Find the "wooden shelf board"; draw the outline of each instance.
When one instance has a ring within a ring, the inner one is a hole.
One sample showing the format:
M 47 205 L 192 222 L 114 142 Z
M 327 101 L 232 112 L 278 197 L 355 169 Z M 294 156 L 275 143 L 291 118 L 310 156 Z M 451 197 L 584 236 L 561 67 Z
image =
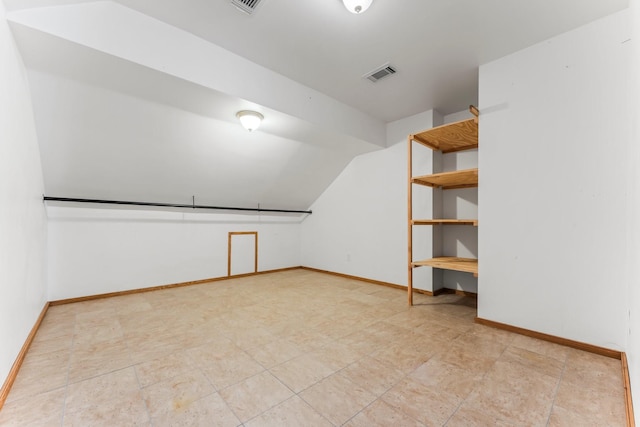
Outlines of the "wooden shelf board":
M 469 225 L 478 226 L 478 219 L 415 219 L 411 221 L 413 225 Z
M 438 257 L 411 263 L 412 267 L 429 266 L 442 269 L 452 270 L 473 273 L 476 278 L 478 275 L 478 260 L 470 258 L 448 257 Z
M 411 139 L 435 150 L 439 150 L 445 153 L 473 149 L 478 147 L 478 124 L 476 119 L 471 119 L 465 120 L 440 126 L 411 135 Z
M 468 169 L 421 176 L 417 176 L 412 178 L 413 183 L 435 187 L 440 187 L 444 189 L 450 189 L 476 187 L 478 186 L 478 168 Z

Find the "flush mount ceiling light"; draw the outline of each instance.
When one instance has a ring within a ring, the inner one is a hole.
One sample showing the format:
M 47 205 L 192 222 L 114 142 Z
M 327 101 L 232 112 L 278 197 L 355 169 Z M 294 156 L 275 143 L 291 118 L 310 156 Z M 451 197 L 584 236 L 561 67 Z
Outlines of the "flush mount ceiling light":
M 342 0 L 345 6 L 350 12 L 355 14 L 359 14 L 367 10 L 371 4 L 373 0 Z
M 239 120 L 243 127 L 250 132 L 257 129 L 260 125 L 262 120 L 265 119 L 263 115 L 257 112 L 248 110 L 245 110 L 237 112 L 236 116 Z

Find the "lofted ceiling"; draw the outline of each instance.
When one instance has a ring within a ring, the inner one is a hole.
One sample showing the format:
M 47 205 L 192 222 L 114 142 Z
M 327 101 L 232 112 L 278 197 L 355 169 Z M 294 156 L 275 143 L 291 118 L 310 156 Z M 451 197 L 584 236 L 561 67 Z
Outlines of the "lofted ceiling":
M 227 0 L 118 0 L 114 1 L 46 0 L 3 0 L 15 39 L 27 68 L 40 144 L 47 196 L 126 199 L 180 203 L 189 202 L 194 194 L 204 204 L 307 209 L 354 156 L 387 146 L 386 123 L 434 108 L 444 114 L 460 111 L 477 101 L 477 72 L 480 65 L 627 7 L 628 0 L 376 0 L 362 16 L 349 13 L 339 0 L 262 0 L 252 15 L 239 11 Z M 262 128 L 253 133 L 244 132 L 235 121 L 235 111 L 252 108 L 266 115 Z M 388 62 L 397 69 L 397 73 L 374 84 L 361 76 Z

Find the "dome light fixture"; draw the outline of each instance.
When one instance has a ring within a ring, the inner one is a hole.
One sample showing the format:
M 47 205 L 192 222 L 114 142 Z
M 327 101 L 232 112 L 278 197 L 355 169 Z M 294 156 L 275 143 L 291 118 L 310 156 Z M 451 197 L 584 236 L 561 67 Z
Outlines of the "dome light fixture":
M 342 0 L 344 5 L 350 12 L 355 14 L 359 14 L 366 11 L 370 6 L 373 0 Z
M 256 130 L 260 126 L 261 122 L 264 118 L 264 117 L 261 113 L 249 110 L 244 110 L 237 112 L 236 116 L 239 120 L 241 124 L 244 128 L 250 132 Z

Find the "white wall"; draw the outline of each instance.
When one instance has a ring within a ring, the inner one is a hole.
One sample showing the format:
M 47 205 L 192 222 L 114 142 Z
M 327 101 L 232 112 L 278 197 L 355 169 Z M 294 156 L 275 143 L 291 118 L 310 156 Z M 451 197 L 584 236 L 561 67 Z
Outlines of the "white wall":
M 478 258 L 478 228 L 466 225 L 456 225 L 441 227 L 442 236 L 441 240 L 442 244 L 441 254 L 447 256 L 456 256 L 472 258 Z M 473 188 L 442 191 L 442 218 L 478 219 L 478 188 Z M 475 168 L 478 168 L 478 149 L 442 154 L 442 172 Z M 442 287 L 476 293 L 478 292 L 477 286 L 478 280 L 472 274 L 461 272 L 444 270 L 442 276 Z M 467 110 L 458 113 L 450 114 L 444 117 L 444 124 L 473 118 L 472 114 Z
M 364 152 L 369 144 L 343 141 L 338 151 L 333 140 L 326 135 L 330 143 L 318 144 L 275 136 L 266 132 L 248 132 L 236 122 L 227 122 L 214 119 L 205 106 L 216 103 L 205 92 L 186 83 L 178 84 L 166 77 L 129 65 L 111 66 L 109 62 L 96 61 L 95 68 L 101 66 L 114 74 L 103 81 L 94 82 L 94 70 L 83 70 L 89 82 L 62 74 L 45 72 L 30 68 L 28 73 L 43 163 L 46 194 L 50 196 L 180 203 L 190 203 L 192 195 L 203 205 L 235 206 L 289 209 L 306 209 L 344 168 L 355 155 Z M 74 52 L 51 50 L 62 58 L 73 57 Z M 235 118 L 234 102 L 229 100 L 232 110 L 228 116 Z M 239 191 L 231 182 L 238 183 L 243 190 Z M 131 94 L 132 86 L 140 89 Z M 269 115 L 267 121 L 278 121 Z
M 4 4 L 0 4 L 0 198 L 0 385 L 4 381 L 11 367 L 46 301 L 45 264 L 46 220 L 42 202 L 43 186 L 38 147 L 28 85 L 23 64 L 5 20 Z
M 389 124 L 387 132 L 388 148 L 356 157 L 315 202 L 312 206 L 313 214 L 305 219 L 302 224 L 302 264 L 307 266 L 406 286 L 407 280 L 407 134 L 432 127 L 434 111 L 430 111 Z M 430 204 L 426 204 L 422 208 L 429 210 Z
M 123 59 L 238 98 L 244 99 L 277 111 L 281 111 L 327 129 L 331 129 L 380 146 L 384 145 L 384 122 L 264 67 L 258 65 L 200 37 L 112 1 L 94 1 L 66 4 L 58 7 L 28 8 L 12 12 L 10 18 L 12 22 Z
M 49 206 L 47 210 L 49 218 L 48 254 L 49 258 L 49 300 L 56 300 L 226 276 L 228 231 L 257 231 L 259 240 L 258 271 L 300 266 L 299 218 L 244 215 L 225 215 L 202 213 L 75 207 Z
M 640 0 L 630 0 L 630 11 L 632 23 L 632 59 L 630 89 L 629 93 L 635 95 L 629 97 L 632 129 L 629 144 L 628 168 L 629 172 L 629 206 L 627 222 L 629 231 L 629 248 L 627 260 L 628 282 L 629 328 L 629 339 L 626 352 L 628 358 L 631 382 L 636 417 L 640 422 L 640 274 L 637 269 L 640 262 L 640 224 L 637 220 L 640 216 L 640 144 L 640 100 L 637 95 L 640 91 Z
M 628 13 L 623 11 L 480 67 L 480 103 L 481 119 L 479 160 L 481 185 L 479 189 L 479 317 L 614 349 L 624 349 L 626 344 L 627 290 L 625 267 L 626 222 L 623 217 L 627 211 L 626 186 L 627 178 L 628 111 L 626 103 L 629 49 Z

